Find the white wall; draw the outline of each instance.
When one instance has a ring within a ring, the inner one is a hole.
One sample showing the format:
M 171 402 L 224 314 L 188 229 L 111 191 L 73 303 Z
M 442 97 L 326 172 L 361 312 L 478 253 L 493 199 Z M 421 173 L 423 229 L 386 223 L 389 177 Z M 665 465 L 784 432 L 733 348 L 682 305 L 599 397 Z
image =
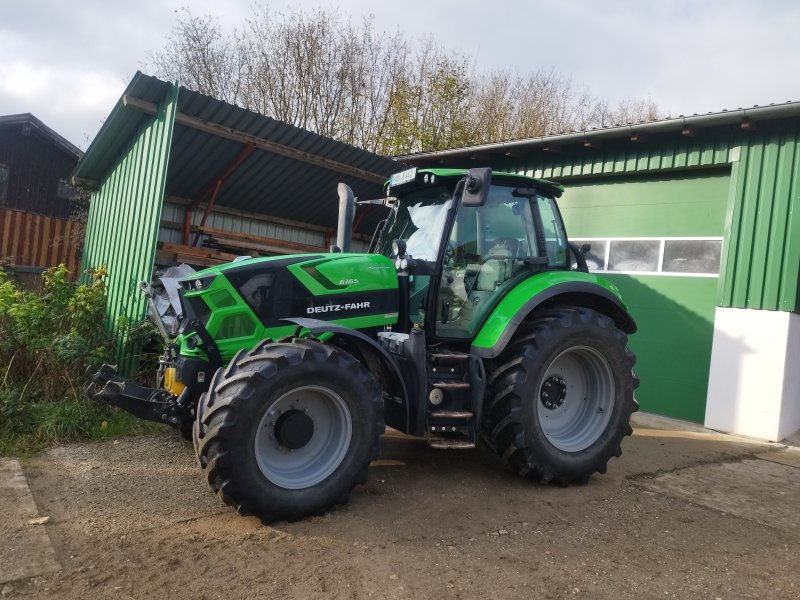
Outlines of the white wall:
M 716 307 L 716 312 L 705 422 L 705 426 L 712 429 L 775 441 L 783 439 L 800 429 L 800 315 L 787 312 Z

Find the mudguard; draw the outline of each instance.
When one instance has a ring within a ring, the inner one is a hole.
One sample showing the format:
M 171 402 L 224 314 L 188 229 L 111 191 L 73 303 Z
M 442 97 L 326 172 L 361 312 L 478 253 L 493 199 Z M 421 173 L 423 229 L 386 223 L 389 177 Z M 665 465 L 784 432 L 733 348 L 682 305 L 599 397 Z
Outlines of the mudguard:
M 592 274 L 573 271 L 554 271 L 537 274 L 521 282 L 500 301 L 482 327 L 472 344 L 471 353 L 482 358 L 495 358 L 502 352 L 522 322 L 537 308 L 545 303 L 561 305 L 581 306 L 593 309 L 612 318 L 618 328 L 627 334 L 635 333 L 638 327 L 623 302 L 619 291 L 611 282 Z
M 327 321 L 305 318 L 288 318 L 283 320 L 294 324 L 318 337 L 324 334 L 333 334 L 325 341 L 339 345 L 341 340 L 348 340 L 354 344 L 363 357 L 372 357 L 377 359 L 383 366 L 388 377 L 388 389 L 384 390 L 391 396 L 402 402 L 405 419 L 404 425 L 386 422 L 391 426 L 407 433 L 411 430 L 411 415 L 410 400 L 405 382 L 400 369 L 391 355 L 376 341 L 358 330 Z

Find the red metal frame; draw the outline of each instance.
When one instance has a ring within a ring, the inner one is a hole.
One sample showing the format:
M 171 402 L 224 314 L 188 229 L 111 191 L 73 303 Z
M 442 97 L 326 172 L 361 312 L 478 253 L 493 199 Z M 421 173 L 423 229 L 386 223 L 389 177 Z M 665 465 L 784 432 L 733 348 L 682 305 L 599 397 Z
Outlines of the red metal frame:
M 256 148 L 255 143 L 249 143 L 229 165 L 221 175 L 189 205 L 186 208 L 184 223 L 184 232 L 183 241 L 184 245 L 190 245 L 189 241 L 191 230 L 191 221 L 194 211 L 204 199 L 210 196 L 200 223 L 200 227 L 204 226 L 217 198 L 220 189 L 225 180 L 237 170 L 253 152 Z M 196 247 L 200 237 L 200 233 L 198 230 L 191 245 Z

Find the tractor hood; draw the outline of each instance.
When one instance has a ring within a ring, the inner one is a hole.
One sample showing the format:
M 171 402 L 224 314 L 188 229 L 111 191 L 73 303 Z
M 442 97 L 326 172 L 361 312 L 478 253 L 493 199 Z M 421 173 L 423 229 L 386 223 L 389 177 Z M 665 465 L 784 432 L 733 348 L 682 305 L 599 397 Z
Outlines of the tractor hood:
M 391 260 L 381 254 L 321 253 L 249 259 L 203 270 L 181 280 L 182 328 L 178 341 L 181 346 L 181 354 L 192 354 L 191 341 L 186 345 L 187 340 L 196 336 L 192 322 L 199 322 L 218 346 L 223 360 L 230 358 L 240 348 L 253 346 L 261 340 L 291 335 L 296 327 L 285 320 L 291 318 L 314 318 L 332 321 L 358 329 L 396 324 L 399 302 L 396 270 Z

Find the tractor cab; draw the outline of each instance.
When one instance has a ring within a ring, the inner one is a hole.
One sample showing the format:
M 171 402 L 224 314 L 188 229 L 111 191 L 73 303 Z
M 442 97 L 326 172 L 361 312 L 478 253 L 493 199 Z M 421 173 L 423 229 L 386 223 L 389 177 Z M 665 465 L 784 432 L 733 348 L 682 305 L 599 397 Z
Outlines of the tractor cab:
M 408 274 L 409 322 L 422 326 L 437 338 L 466 341 L 473 338 L 496 304 L 522 280 L 544 270 L 569 270 L 567 237 L 555 199 L 563 190 L 555 183 L 501 173 L 491 174 L 488 169 L 475 169 L 467 175 L 464 170 L 442 169 L 413 170 L 397 174 L 389 183 L 388 190 L 392 210 L 377 242 L 376 252 L 395 259 L 401 276 Z M 480 188 L 470 192 L 470 185 Z

